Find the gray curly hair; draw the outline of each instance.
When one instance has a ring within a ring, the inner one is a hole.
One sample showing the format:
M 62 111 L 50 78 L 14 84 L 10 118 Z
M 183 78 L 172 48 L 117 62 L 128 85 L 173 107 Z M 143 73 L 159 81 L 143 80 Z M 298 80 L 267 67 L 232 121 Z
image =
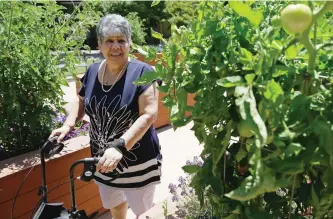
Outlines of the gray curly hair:
M 131 36 L 132 32 L 131 27 L 127 19 L 120 15 L 116 14 L 108 14 L 101 18 L 101 19 L 97 26 L 97 36 L 99 43 L 102 43 L 104 38 L 108 36 L 114 36 L 125 35 L 126 38 L 129 43 L 131 43 Z

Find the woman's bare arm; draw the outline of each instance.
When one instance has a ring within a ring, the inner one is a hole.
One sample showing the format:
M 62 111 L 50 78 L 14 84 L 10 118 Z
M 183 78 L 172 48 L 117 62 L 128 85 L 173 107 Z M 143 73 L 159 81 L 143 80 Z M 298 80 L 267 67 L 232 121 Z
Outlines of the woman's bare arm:
M 130 128 L 126 131 L 122 137 L 125 141 L 125 146 L 127 150 L 130 150 L 137 141 L 141 139 L 148 129 L 153 123 L 156 120 L 158 112 L 158 100 L 159 94 L 157 88 L 157 83 L 153 83 L 144 93 L 140 95 L 139 100 L 139 112 L 140 116 L 139 117 Z
M 72 128 L 74 127 L 76 123 L 82 119 L 85 114 L 84 110 L 83 97 L 79 96 L 76 96 L 71 105 L 71 108 L 65 122 L 64 121 L 64 125 L 66 125 Z
M 57 129 L 53 130 L 50 136 L 51 137 L 55 136 L 59 136 L 57 140 L 59 142 L 63 141 L 63 139 L 71 129 L 73 129 L 76 123 L 82 119 L 85 113 L 84 111 L 83 98 L 79 96 L 75 96 L 77 97 L 72 101 L 71 106 L 71 108 L 65 122 L 64 122 L 63 126 Z

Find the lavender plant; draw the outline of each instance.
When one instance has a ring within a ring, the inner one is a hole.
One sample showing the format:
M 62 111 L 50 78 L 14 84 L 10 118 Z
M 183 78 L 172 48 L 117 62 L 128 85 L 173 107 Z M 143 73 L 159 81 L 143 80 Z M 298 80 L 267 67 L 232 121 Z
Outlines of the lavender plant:
M 89 123 L 85 121 L 81 121 L 77 123 L 73 130 L 72 130 L 65 136 L 64 140 L 68 140 L 79 136 L 86 135 L 88 134 L 89 124 Z M 63 113 L 58 111 L 55 111 L 54 114 L 55 116 L 52 121 L 52 125 L 53 129 L 54 129 L 58 128 L 62 126 L 66 119 L 66 114 Z
M 172 183 L 168 185 L 169 190 L 172 195 L 172 201 L 177 203 L 176 207 L 177 209 L 174 214 L 175 218 L 196 219 L 205 219 L 212 218 L 212 211 L 210 206 L 208 200 L 205 199 L 204 207 L 202 209 L 198 198 L 190 184 L 195 173 L 191 174 L 184 176 L 180 176 L 176 185 Z M 203 167 L 203 161 L 199 157 L 195 156 L 192 161 L 187 160 L 184 168 L 191 168 L 195 166 L 198 167 Z

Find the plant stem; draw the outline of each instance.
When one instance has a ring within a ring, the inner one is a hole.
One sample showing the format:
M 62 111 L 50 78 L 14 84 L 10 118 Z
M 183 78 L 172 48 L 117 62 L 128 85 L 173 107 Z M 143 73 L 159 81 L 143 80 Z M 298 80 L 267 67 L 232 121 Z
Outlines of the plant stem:
M 314 12 L 313 18 L 313 22 L 316 22 L 318 18 L 319 18 L 324 15 L 324 14 L 330 10 L 330 7 L 332 3 L 330 1 L 326 1 L 324 4 L 318 11 Z
M 291 215 L 292 202 L 294 194 L 294 192 L 296 181 L 296 174 L 293 179 L 292 191 L 290 199 L 289 208 L 289 212 L 288 219 L 290 219 Z
M 317 20 L 314 24 L 314 35 L 313 44 L 316 45 L 317 39 Z
M 9 25 L 8 34 L 6 47 L 8 48 L 9 42 L 10 42 L 11 28 L 12 24 L 13 12 L 13 8 L 11 0 L 10 3 L 10 9 L 11 7 L 10 11 L 11 9 L 10 16 Z
M 308 72 L 311 76 L 314 76 L 315 74 L 315 65 L 317 52 L 315 44 L 316 42 L 316 36 L 317 24 L 317 20 L 322 16 L 329 10 L 330 10 L 331 3 L 328 1 L 325 2 L 325 3 L 318 11 L 314 12 L 312 22 L 308 29 L 304 31 L 303 35 L 297 38 L 304 44 L 304 45 L 307 50 L 309 53 Z M 314 24 L 314 44 L 310 41 L 309 37 L 309 33 L 313 24 Z
M 78 9 L 81 5 L 83 2 L 82 0 L 79 5 L 75 7 L 73 3 L 74 9 L 74 10 L 66 21 L 55 33 L 52 38 L 50 45 L 47 46 L 46 49 L 47 47 L 46 51 L 47 51 L 51 48 L 56 37 L 56 36 L 65 25 L 67 25 L 67 24 L 71 19 L 74 15 L 75 14 L 77 13 Z
M 310 40 L 308 36 L 303 35 L 303 36 L 298 39 L 303 43 L 304 46 L 307 50 L 309 54 L 308 69 L 308 74 L 311 74 L 309 75 L 314 76 L 315 74 L 315 67 L 317 51 L 314 45 Z
M 329 42 L 329 43 L 322 44 L 317 46 L 316 51 L 317 49 L 317 51 L 326 47 L 328 47 L 333 46 L 333 42 Z

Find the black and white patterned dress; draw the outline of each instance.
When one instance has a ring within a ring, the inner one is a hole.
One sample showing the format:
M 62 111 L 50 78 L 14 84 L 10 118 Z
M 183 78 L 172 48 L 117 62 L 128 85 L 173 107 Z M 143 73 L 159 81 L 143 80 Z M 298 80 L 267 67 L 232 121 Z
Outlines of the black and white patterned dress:
M 125 131 L 129 129 L 139 116 L 139 107 L 138 103 L 139 97 L 151 84 L 143 86 L 138 86 L 132 83 L 148 71 L 154 71 L 152 67 L 145 63 L 135 60 L 130 60 L 127 69 L 119 80 L 109 92 L 104 92 L 98 79 L 98 71 L 104 71 L 105 64 L 105 60 L 100 63 L 96 63 L 91 65 L 81 80 L 82 86 L 78 94 L 84 98 L 84 106 L 85 112 L 90 118 L 89 134 L 90 138 L 90 145 L 92 156 L 97 157 L 101 157 L 107 148 L 107 144 L 113 140 L 122 136 Z M 107 173 L 95 172 L 95 180 L 99 183 L 118 188 L 126 189 L 141 188 L 150 185 L 160 183 L 161 171 L 161 154 L 158 136 L 153 126 L 151 126 L 141 139 L 128 152 L 124 153 L 123 159 L 118 163 L 124 170 L 116 180 L 111 181 Z M 108 90 L 110 86 L 104 86 L 104 90 Z

